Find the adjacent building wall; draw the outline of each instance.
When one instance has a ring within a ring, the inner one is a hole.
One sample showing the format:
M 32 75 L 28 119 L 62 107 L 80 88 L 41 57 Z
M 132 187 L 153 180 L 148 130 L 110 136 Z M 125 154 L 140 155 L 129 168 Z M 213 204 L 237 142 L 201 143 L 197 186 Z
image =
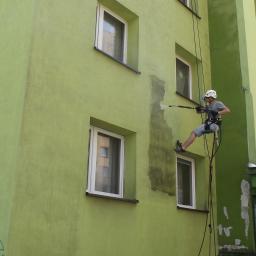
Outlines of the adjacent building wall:
M 247 167 L 248 162 L 255 162 L 255 118 L 254 103 L 255 71 L 255 24 L 254 1 L 223 1 L 209 0 L 209 7 L 210 33 L 213 87 L 218 91 L 219 98 L 231 109 L 232 113 L 228 116 L 224 118 L 222 133 L 222 144 L 220 149 L 216 158 L 216 174 L 218 207 L 219 246 L 221 251 L 254 251 L 255 242 L 254 238 L 253 211 L 251 203 L 250 186 L 250 178 Z

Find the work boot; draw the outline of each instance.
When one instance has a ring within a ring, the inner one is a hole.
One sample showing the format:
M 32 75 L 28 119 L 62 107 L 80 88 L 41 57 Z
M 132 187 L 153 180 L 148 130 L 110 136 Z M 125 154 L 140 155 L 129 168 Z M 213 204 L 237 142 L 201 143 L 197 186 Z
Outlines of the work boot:
M 186 152 L 182 147 L 182 143 L 178 140 L 177 139 L 175 151 L 178 153 Z

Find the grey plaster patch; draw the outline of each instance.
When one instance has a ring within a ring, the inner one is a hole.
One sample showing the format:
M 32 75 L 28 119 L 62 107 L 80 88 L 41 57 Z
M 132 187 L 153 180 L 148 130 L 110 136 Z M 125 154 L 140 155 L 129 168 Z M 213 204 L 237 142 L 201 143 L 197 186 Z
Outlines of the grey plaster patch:
M 151 105 L 150 128 L 150 134 L 149 157 L 149 174 L 151 185 L 152 190 L 156 190 L 173 195 L 175 194 L 175 155 L 173 150 L 172 129 L 168 125 L 164 117 L 164 111 L 160 109 L 160 104 L 163 100 L 165 92 L 165 82 L 161 80 L 155 76 L 151 76 Z

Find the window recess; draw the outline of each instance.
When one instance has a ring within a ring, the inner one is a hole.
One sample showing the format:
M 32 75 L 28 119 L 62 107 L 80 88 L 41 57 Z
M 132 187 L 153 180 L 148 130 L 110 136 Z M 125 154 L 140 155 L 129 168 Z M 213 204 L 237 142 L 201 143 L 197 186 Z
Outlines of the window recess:
M 100 0 L 97 9 L 97 17 L 95 37 L 95 49 L 103 53 L 112 59 L 116 61 L 130 69 L 139 74 L 138 67 L 138 51 L 139 20 L 137 15 L 132 12 L 115 0 L 111 1 Z
M 193 159 L 182 156 L 177 156 L 177 205 L 184 208 L 189 208 L 194 209 L 196 208 L 195 197 L 195 166 L 194 161 Z
M 95 127 L 91 127 L 90 132 L 89 160 L 89 167 L 88 192 L 94 194 L 123 198 L 123 187 L 124 165 L 124 138 L 121 136 Z
M 176 59 L 176 89 L 178 93 L 185 97 L 189 99 L 192 99 L 192 76 L 191 65 L 180 57 L 177 56 Z
M 127 62 L 127 35 L 128 23 L 123 19 L 105 7 L 99 4 L 99 8 L 97 20 L 96 47 L 117 60 L 126 64 Z
M 198 14 L 198 0 L 176 0 L 180 3 L 196 16 L 197 18 L 201 19 L 201 18 Z

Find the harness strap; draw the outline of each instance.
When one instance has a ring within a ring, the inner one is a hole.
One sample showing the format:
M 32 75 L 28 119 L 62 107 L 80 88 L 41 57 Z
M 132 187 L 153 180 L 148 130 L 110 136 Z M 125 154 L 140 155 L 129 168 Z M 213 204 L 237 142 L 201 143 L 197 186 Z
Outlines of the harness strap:
M 221 126 L 222 120 L 219 118 L 216 118 L 212 119 L 206 119 L 204 123 L 205 125 L 205 129 L 206 131 L 210 131 L 210 125 L 213 124 L 218 124 L 216 125 Z

